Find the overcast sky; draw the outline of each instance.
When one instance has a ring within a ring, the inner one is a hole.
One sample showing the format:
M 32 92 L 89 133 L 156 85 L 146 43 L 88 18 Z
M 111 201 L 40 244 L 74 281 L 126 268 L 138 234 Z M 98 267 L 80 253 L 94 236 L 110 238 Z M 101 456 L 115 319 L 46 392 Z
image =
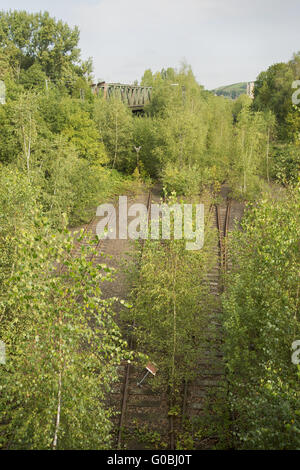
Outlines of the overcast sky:
M 163 67 L 179 67 L 181 60 L 186 60 L 192 67 L 198 81 L 208 89 L 237 82 L 254 80 L 259 73 L 273 63 L 289 60 L 293 53 L 300 50 L 300 0 L 140 0 L 25 0 L 0 0 L 0 9 L 25 9 L 30 12 L 47 11 L 58 19 L 62 19 L 70 25 L 78 25 L 81 32 L 80 46 L 82 51 L 83 58 L 92 57 L 95 77 L 107 81 L 129 83 L 141 78 L 145 69 L 159 70 Z

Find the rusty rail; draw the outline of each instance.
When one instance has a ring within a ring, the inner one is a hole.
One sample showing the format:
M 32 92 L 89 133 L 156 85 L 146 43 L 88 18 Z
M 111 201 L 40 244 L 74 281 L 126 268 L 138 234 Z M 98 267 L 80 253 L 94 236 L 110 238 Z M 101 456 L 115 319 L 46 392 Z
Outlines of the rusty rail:
M 130 362 L 126 366 L 124 383 L 122 401 L 118 432 L 117 443 L 117 448 L 121 450 L 122 440 L 122 433 L 126 420 L 126 415 L 127 405 L 129 393 L 129 383 L 131 367 Z M 147 205 L 148 221 L 149 219 L 149 212 L 151 200 L 151 191 L 149 191 L 147 201 Z M 144 240 L 141 240 L 141 251 L 140 264 L 142 261 L 143 252 L 144 244 Z M 132 349 L 133 345 L 133 337 L 131 334 L 129 341 L 129 348 Z M 134 324 L 131 326 L 134 327 Z

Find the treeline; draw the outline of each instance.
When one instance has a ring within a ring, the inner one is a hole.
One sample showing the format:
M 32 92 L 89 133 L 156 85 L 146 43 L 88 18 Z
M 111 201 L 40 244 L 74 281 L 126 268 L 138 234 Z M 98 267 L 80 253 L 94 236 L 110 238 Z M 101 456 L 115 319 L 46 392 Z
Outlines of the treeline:
M 251 199 L 273 175 L 275 162 L 271 149 L 276 133 L 274 110 L 260 109 L 254 112 L 251 99 L 243 95 L 233 102 L 206 91 L 197 82 L 190 67 L 184 63 L 178 71 L 171 68 L 154 73 L 147 69 L 140 83 L 153 87 L 152 99 L 143 116 L 136 116 L 116 97 L 108 102 L 101 96 L 93 96 L 90 85 L 92 63 L 81 61 L 78 47 L 79 33 L 61 22 L 53 20 L 47 13 L 30 15 L 24 12 L 1 13 L 0 25 L 0 42 L 2 46 L 0 61 L 0 75 L 7 86 L 7 105 L 1 108 L 1 139 L 0 162 L 17 164 L 36 178 L 35 184 L 41 185 L 47 194 L 48 203 L 68 211 L 74 222 L 82 214 L 84 206 L 92 205 L 99 195 L 95 195 L 96 181 L 90 181 L 88 194 L 80 187 L 83 198 L 77 196 L 77 202 L 72 200 L 71 189 L 80 184 L 73 175 L 85 174 L 95 180 L 105 178 L 103 168 L 113 168 L 125 173 L 143 177 L 160 178 L 166 188 L 184 194 L 201 192 L 204 186 L 227 181 L 231 184 L 234 194 Z M 62 164 L 66 189 L 53 186 L 53 180 L 59 182 L 56 172 Z M 51 201 L 54 194 L 71 194 L 62 201 Z M 70 167 L 77 168 L 72 174 Z
M 0 365 L 0 447 L 4 449 L 95 449 L 111 447 L 112 417 L 113 410 L 107 406 L 107 396 L 117 377 L 117 367 L 124 358 L 128 358 L 127 346 L 114 319 L 113 299 L 103 299 L 101 283 L 112 278 L 112 271 L 104 264 L 94 266 L 92 262 L 94 241 L 85 240 L 82 250 L 78 252 L 77 238 L 68 231 L 67 226 L 90 220 L 97 204 L 133 187 L 132 180 L 111 169 L 115 155 L 110 148 L 110 109 L 103 106 L 104 115 L 96 114 L 99 106 L 91 92 L 89 77 L 90 65 L 81 61 L 78 46 L 79 32 L 45 14 L 29 14 L 25 12 L 0 12 L 0 78 L 6 84 L 6 103 L 0 106 L 0 336 L 6 350 L 6 363 Z M 119 101 L 116 105 L 127 117 L 128 111 Z
M 271 177 L 284 184 L 297 183 L 299 174 L 300 164 L 300 151 L 299 140 L 300 118 L 299 108 L 297 101 L 293 103 L 292 96 L 294 93 L 296 101 L 300 94 L 296 91 L 300 89 L 298 81 L 300 77 L 300 54 L 296 52 L 291 60 L 286 63 L 277 63 L 269 67 L 267 70 L 260 73 L 255 83 L 253 107 L 254 111 L 264 111 L 268 110 L 273 113 L 276 119 L 270 154 L 272 161 Z
M 4 81 L 6 88 L 6 104 L 0 107 L 0 167 L 3 178 L 13 169 L 20 172 L 33 188 L 44 211 L 58 227 L 62 220 L 62 213 L 66 214 L 71 225 L 87 219 L 87 210 L 123 187 L 125 178 L 107 168 L 114 157 L 110 144 L 111 128 L 109 110 L 107 106 L 100 117 L 97 112 L 98 105 L 91 91 L 90 82 L 90 64 L 81 62 L 78 46 L 79 33 L 60 21 L 56 21 L 46 13 L 30 14 L 23 12 L 0 12 L 0 42 L 1 46 L 0 67 L 0 78 Z M 129 112 L 122 103 L 118 103 L 126 116 Z M 102 127 L 103 120 L 107 125 Z
M 140 158 L 147 172 L 160 177 L 167 190 L 174 190 L 179 194 L 198 194 L 206 187 L 228 181 L 236 195 L 243 197 L 254 197 L 268 178 L 269 155 L 269 146 L 275 120 L 270 112 L 252 112 L 251 99 L 244 95 L 234 102 L 221 97 L 216 97 L 211 93 L 204 90 L 197 82 L 189 66 L 183 64 L 180 70 L 169 69 L 153 74 L 150 70 L 146 71 L 142 79 L 142 84 L 153 86 L 152 100 L 146 110 L 147 117 L 139 120 L 138 139 L 141 146 Z
M 240 230 L 235 230 L 230 245 L 232 269 L 226 280 L 226 290 L 223 296 L 223 305 L 225 336 L 225 353 L 229 383 L 229 400 L 232 418 L 234 447 L 244 449 L 298 449 L 300 444 L 299 373 L 299 351 L 293 343 L 300 340 L 300 305 L 299 301 L 300 261 L 299 239 L 300 231 L 300 212 L 299 171 L 300 167 L 299 126 L 299 106 L 292 103 L 293 81 L 299 78 L 299 53 L 289 62 L 272 65 L 267 71 L 260 74 L 255 84 L 255 96 L 252 108 L 255 112 L 270 112 L 270 125 L 268 129 L 268 151 L 266 155 L 267 179 L 282 182 L 281 189 L 271 196 L 265 194 L 261 201 L 248 208 Z

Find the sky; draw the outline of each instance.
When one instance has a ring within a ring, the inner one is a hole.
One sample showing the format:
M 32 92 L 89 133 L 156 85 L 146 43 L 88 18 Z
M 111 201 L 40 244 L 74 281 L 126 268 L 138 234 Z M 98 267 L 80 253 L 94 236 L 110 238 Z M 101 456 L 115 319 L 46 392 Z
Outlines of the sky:
M 169 67 L 178 68 L 183 60 L 191 65 L 198 82 L 208 89 L 239 82 L 255 80 L 258 74 L 273 63 L 290 60 L 293 53 L 300 51 L 300 0 L 128 0 L 25 0 L 0 1 L 0 10 L 15 9 L 33 12 L 48 11 L 50 15 L 63 20 L 72 26 L 77 25 L 81 32 L 80 46 L 83 58 L 93 57 L 95 79 L 102 79 L 108 82 L 131 83 L 135 80 L 140 80 L 145 70 L 149 68 L 154 72 Z

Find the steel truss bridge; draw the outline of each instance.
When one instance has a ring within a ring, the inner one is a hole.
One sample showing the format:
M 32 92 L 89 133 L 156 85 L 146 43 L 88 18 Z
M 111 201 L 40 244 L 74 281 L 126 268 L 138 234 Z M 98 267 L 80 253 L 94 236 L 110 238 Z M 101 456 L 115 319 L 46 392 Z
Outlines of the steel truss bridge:
M 121 99 L 132 111 L 136 111 L 143 110 L 144 106 L 150 102 L 152 93 L 152 87 L 133 85 L 116 83 L 112 83 L 100 82 L 92 85 L 92 89 L 94 94 L 98 95 L 101 93 L 104 97 L 104 98 L 109 100 L 110 98 L 115 97 Z

